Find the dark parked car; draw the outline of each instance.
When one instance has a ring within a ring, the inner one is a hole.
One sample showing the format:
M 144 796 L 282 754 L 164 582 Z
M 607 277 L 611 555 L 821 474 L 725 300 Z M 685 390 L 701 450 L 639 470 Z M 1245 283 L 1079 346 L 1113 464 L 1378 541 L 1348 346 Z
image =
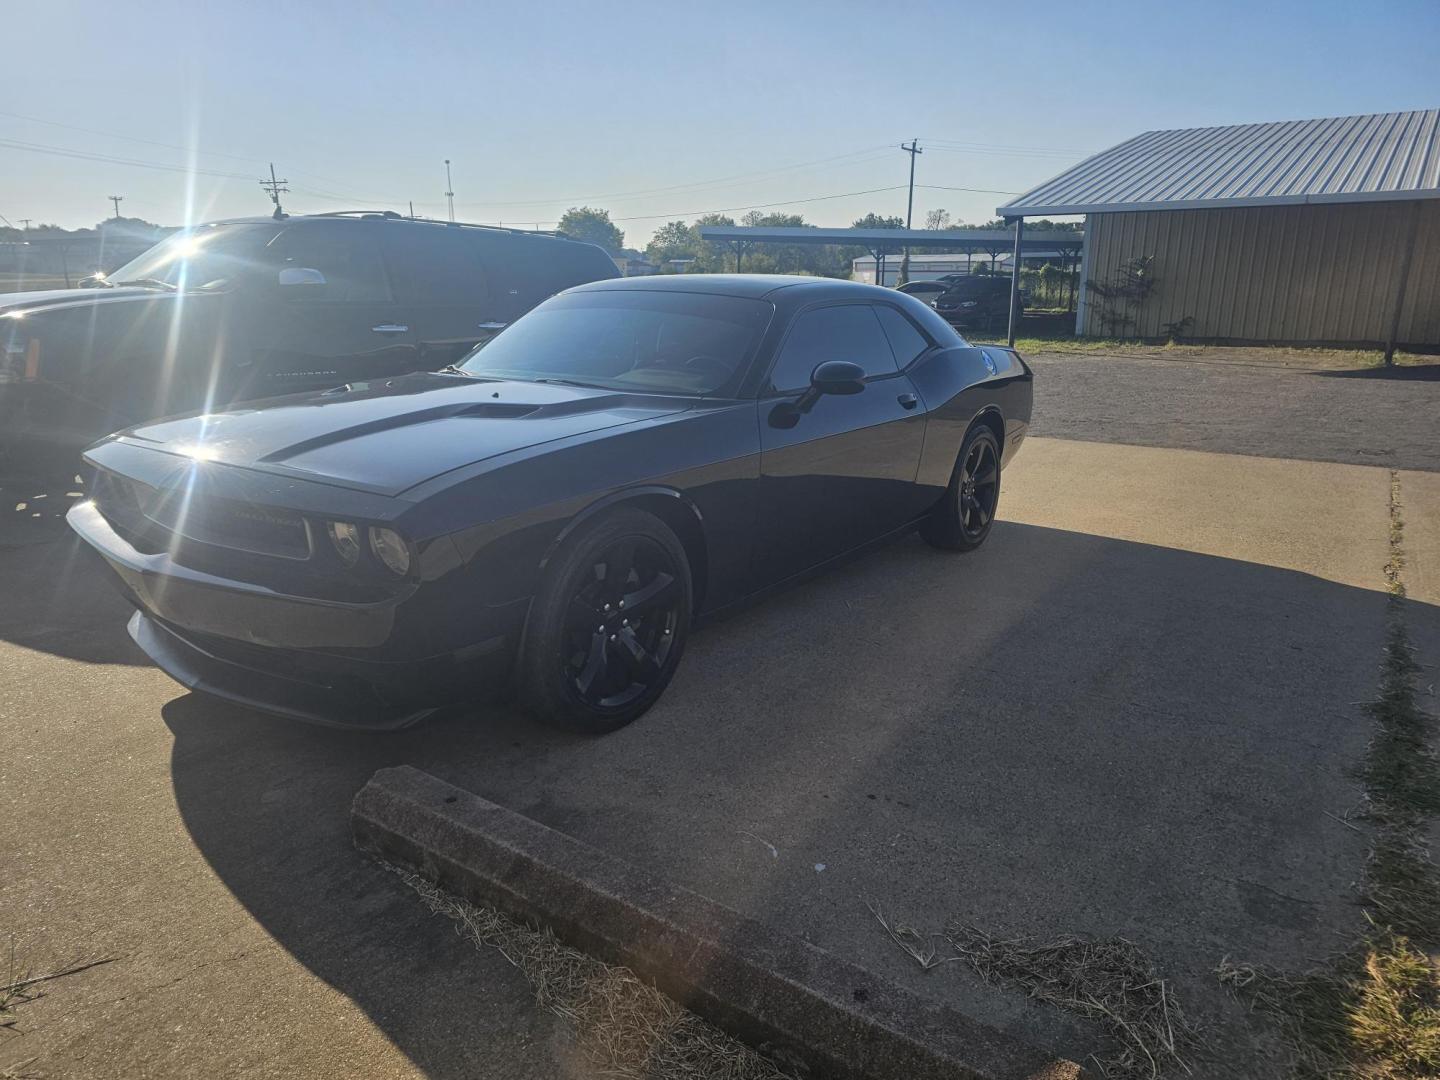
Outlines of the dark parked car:
M 1008 323 L 1011 283 L 1010 277 L 973 275 L 956 280 L 947 291 L 933 300 L 934 309 L 952 325 L 961 328 L 995 328 Z M 1025 298 L 1021 296 L 1021 308 L 1023 312 Z
M 451 371 L 370 380 L 230 412 L 163 421 L 109 437 L 85 454 L 97 471 L 95 497 L 70 509 L 71 526 L 107 560 L 137 608 L 129 632 L 156 663 L 189 687 L 286 715 L 335 724 L 393 728 L 515 678 L 523 702 L 543 718 L 584 730 L 605 731 L 632 720 L 657 700 L 677 666 L 692 622 L 913 527 L 941 549 L 973 550 L 989 535 L 1003 468 L 1023 440 L 1031 410 L 1032 374 L 1013 350 L 970 347 L 924 303 L 886 288 L 821 279 L 760 276 L 680 276 L 593 283 L 546 301 Z
M 933 281 L 911 281 L 897 287 L 899 291 L 927 302 L 931 302 L 950 288 L 949 284 L 943 281 L 937 280 Z
M 551 235 L 405 219 L 393 213 L 358 212 L 228 221 L 188 229 L 159 244 L 85 291 L 65 290 L 0 296 L 0 461 L 54 462 L 73 472 L 81 448 L 105 434 L 156 416 L 446 366 L 544 299 L 575 284 L 618 276 L 615 264 L 600 248 Z

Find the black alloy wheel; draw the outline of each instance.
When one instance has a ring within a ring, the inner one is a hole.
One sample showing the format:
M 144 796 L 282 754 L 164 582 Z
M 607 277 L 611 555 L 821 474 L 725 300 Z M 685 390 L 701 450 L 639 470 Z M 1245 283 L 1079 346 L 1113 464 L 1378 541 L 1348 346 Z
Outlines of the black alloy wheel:
M 690 570 L 682 544 L 662 521 L 647 513 L 629 509 L 613 512 L 571 538 L 558 554 L 535 602 L 519 667 L 523 701 L 543 719 L 569 729 L 597 733 L 613 730 L 637 718 L 659 698 L 678 664 L 688 630 L 691 602 Z
M 986 424 L 976 424 L 967 434 L 957 459 L 949 488 L 921 528 L 922 536 L 934 546 L 948 550 L 967 551 L 979 547 L 987 537 L 995 518 L 1000 488 L 1000 447 L 993 430 Z
M 960 524 L 966 535 L 977 542 L 987 530 L 993 518 L 998 501 L 999 481 L 999 466 L 998 451 L 993 438 L 973 440 L 962 462 L 959 478 L 959 504 Z
M 680 611 L 680 589 L 677 569 L 666 551 L 650 537 L 626 535 L 588 557 L 590 571 L 570 600 L 565 627 L 565 678 L 581 702 L 594 709 L 622 709 L 648 692 L 662 673 L 673 644 Z

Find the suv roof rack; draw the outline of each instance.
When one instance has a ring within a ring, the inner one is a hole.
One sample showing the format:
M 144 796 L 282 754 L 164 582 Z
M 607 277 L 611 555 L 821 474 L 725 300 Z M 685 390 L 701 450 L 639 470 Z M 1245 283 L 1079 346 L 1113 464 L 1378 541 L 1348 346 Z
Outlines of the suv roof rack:
M 456 221 L 445 221 L 431 218 L 409 217 L 390 210 L 365 209 L 333 211 L 302 215 L 309 217 L 364 218 L 408 221 L 450 227 L 487 230 L 527 236 L 540 235 L 569 239 L 566 234 L 558 230 L 525 229 Z

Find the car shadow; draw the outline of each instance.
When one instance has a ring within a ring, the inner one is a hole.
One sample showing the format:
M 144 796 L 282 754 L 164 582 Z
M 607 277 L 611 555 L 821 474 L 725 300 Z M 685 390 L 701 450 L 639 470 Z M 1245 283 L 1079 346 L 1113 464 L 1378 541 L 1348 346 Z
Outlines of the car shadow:
M 124 628 L 132 608 L 97 555 L 66 527 L 62 515 L 47 511 L 46 538 L 0 549 L 0 639 L 34 650 L 89 663 L 147 665 L 150 660 L 131 642 Z
M 2 476 L 0 480 L 0 550 L 46 544 L 65 538 L 68 534 L 64 516 L 71 505 L 83 497 L 80 482 L 64 483 L 27 476 Z
M 215 872 L 272 937 L 312 971 L 353 1000 L 430 1076 L 462 1076 L 455 1047 L 484 994 L 444 992 L 422 979 L 396 993 L 394 966 L 403 951 L 407 971 L 444 965 L 462 945 L 413 914 L 420 906 L 350 847 L 347 812 L 353 795 L 378 767 L 410 763 L 1014 1032 L 1044 1049 L 1082 1060 L 1099 1042 L 1072 1018 L 986 986 L 958 964 L 927 975 L 902 958 L 875 924 L 865 900 L 879 901 L 917 927 L 940 930 L 950 918 L 1025 935 L 1123 935 L 1151 953 L 1212 1031 L 1240 1046 L 1249 1029 L 1209 974 L 1222 954 L 1294 967 L 1358 925 L 1352 885 L 1364 857 L 1364 836 L 1336 823 L 1360 798 L 1351 769 L 1365 749 L 1369 723 L 1353 703 L 1371 693 L 1385 628 L 1386 596 L 1289 570 L 1003 521 L 984 550 L 956 559 L 907 540 L 698 633 L 666 698 L 634 726 L 600 739 L 541 729 L 509 707 L 449 716 L 390 736 L 302 727 L 191 694 L 168 703 L 174 797 L 187 830 Z M 1206 1075 L 1250 1076 L 1243 1055 Z M 1412 616 L 1440 629 L 1440 609 L 1412 604 Z

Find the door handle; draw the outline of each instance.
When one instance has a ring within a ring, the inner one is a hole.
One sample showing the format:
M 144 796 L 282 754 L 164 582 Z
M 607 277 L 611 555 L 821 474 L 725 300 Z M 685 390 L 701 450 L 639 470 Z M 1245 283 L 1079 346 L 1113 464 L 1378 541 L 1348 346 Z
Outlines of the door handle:
M 504 322 L 492 321 L 479 323 L 477 329 L 497 331 L 505 328 L 508 324 Z
M 372 332 L 389 334 L 406 332 L 410 329 L 407 325 L 393 324 L 381 324 L 372 327 Z
M 907 410 L 916 408 L 918 402 L 918 398 L 915 394 L 909 393 L 898 395 L 897 400 L 900 405 Z

